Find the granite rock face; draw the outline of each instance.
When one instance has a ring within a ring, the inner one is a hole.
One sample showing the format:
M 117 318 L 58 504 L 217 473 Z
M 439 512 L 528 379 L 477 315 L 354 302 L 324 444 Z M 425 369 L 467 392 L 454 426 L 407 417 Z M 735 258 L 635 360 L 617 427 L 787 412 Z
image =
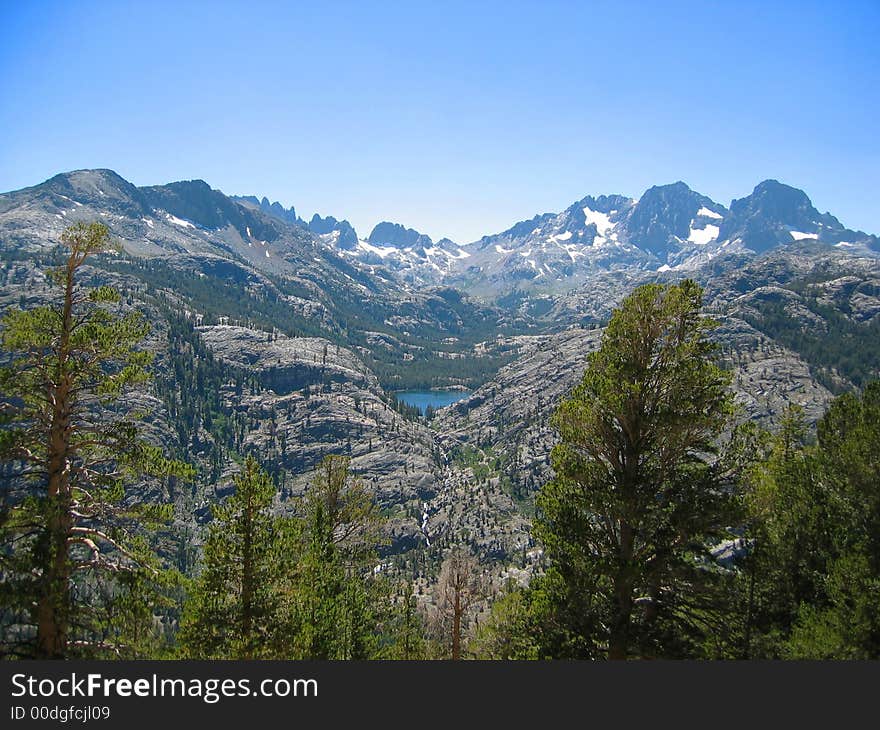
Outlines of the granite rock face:
M 352 473 L 374 489 L 379 504 L 386 508 L 433 497 L 439 472 L 433 435 L 424 423 L 408 420 L 394 410 L 375 376 L 353 352 L 322 338 L 292 338 L 234 326 L 198 327 L 199 334 L 215 356 L 254 375 L 257 385 L 253 392 L 238 392 L 230 386 L 221 393 L 230 411 L 245 413 L 250 424 L 243 447 L 263 455 L 263 459 L 292 475 L 284 491 L 291 495 L 303 492 L 312 471 L 327 453 L 350 456 Z

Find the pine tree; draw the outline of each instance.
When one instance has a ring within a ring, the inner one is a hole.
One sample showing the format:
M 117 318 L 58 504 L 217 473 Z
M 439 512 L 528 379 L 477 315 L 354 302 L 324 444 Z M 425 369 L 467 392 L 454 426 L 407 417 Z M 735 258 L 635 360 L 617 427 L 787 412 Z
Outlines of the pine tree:
M 137 347 L 150 329 L 138 310 L 122 315 L 113 311 L 121 295 L 111 287 L 84 288 L 76 278 L 89 258 L 109 249 L 109 234 L 105 225 L 77 223 L 64 230 L 61 242 L 69 249 L 64 266 L 48 271 L 48 279 L 60 292 L 57 301 L 25 311 L 11 309 L 3 316 L 0 343 L 8 358 L 0 373 L 0 456 L 5 474 L 0 515 L 3 542 L 1 591 L 3 645 L 10 654 L 48 659 L 78 656 L 125 655 L 136 653 L 116 619 L 126 591 L 141 592 L 134 579 L 152 580 L 160 576 L 142 528 L 169 519 L 171 507 L 144 503 L 124 485 L 133 478 L 150 474 L 163 477 L 192 475 L 189 467 L 169 460 L 138 437 L 136 416 L 121 398 L 130 387 L 146 382 L 151 354 Z M 147 610 L 140 617 L 149 623 L 151 616 Z
M 750 533 L 753 549 L 746 563 L 743 584 L 749 616 L 743 654 L 749 658 L 873 659 L 880 657 L 880 445 L 880 383 L 870 383 L 861 395 L 845 394 L 836 399 L 817 426 L 818 439 L 812 443 L 801 413 L 794 409 L 786 416 L 770 457 L 755 470 L 747 500 L 753 525 Z
M 282 658 L 280 630 L 284 623 L 280 586 L 282 580 L 292 572 L 291 562 L 295 548 L 294 523 L 273 515 L 271 509 L 276 489 L 268 475 L 253 457 L 248 457 L 243 470 L 235 479 L 235 491 L 225 504 L 214 508 L 214 516 L 204 548 L 203 565 L 185 609 L 179 639 L 185 655 L 192 658 L 223 659 Z
M 380 541 L 381 518 L 374 499 L 360 479 L 353 478 L 350 472 L 350 458 L 338 455 L 327 455 L 319 465 L 310 488 L 306 492 L 303 507 L 304 512 L 314 524 L 319 507 L 322 514 L 323 526 L 320 530 L 316 527 L 316 532 L 324 534 L 329 541 L 336 545 L 349 567 L 361 565 L 374 556 L 376 547 Z
M 428 655 L 428 646 L 425 638 L 426 628 L 424 618 L 420 613 L 416 599 L 412 592 L 412 584 L 404 582 L 399 593 L 394 600 L 394 607 L 389 617 L 388 626 L 389 643 L 383 652 L 382 658 L 398 660 L 411 660 L 426 659 Z
M 285 631 L 289 643 L 288 658 L 305 659 L 365 659 L 375 657 L 381 648 L 377 628 L 381 624 L 389 602 L 383 581 L 371 571 L 376 557 L 380 522 L 377 508 L 361 481 L 351 478 L 348 458 L 329 454 L 319 465 L 312 484 L 298 504 L 303 536 L 295 571 L 284 587 L 287 627 Z
M 448 554 L 442 564 L 435 592 L 438 615 L 438 629 L 448 643 L 451 659 L 456 661 L 462 658 L 463 647 L 470 617 L 469 611 L 482 594 L 482 583 L 476 558 L 464 546 L 456 546 Z
M 557 409 L 552 420 L 562 439 L 551 454 L 556 477 L 538 494 L 536 532 L 545 545 L 552 566 L 546 578 L 536 584 L 555 611 L 556 639 L 552 651 L 574 656 L 621 659 L 636 655 L 677 654 L 685 650 L 675 645 L 697 630 L 699 586 L 712 574 L 699 566 L 707 563 L 707 540 L 720 534 L 728 519 L 729 497 L 725 495 L 711 456 L 730 410 L 729 376 L 712 361 L 716 347 L 706 337 L 715 323 L 701 315 L 702 289 L 690 280 L 677 285 L 648 284 L 635 290 L 614 312 L 597 351 L 589 355 L 583 381 Z
M 537 595 L 535 591 L 523 590 L 511 582 L 493 603 L 488 619 L 479 626 L 469 647 L 477 659 L 512 660 L 532 660 L 543 658 L 540 653 L 540 642 L 536 634 L 537 622 L 533 621 L 533 609 L 528 602 Z

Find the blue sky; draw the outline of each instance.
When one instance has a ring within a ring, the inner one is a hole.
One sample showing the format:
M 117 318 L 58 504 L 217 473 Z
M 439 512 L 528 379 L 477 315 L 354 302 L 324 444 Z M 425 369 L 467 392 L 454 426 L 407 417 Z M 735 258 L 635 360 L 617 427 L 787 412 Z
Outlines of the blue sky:
M 880 234 L 880 145 L 877 134 L 880 111 L 880 2 L 514 2 L 353 3 L 233 2 L 0 2 L 0 190 L 18 189 L 70 169 L 108 166 L 139 186 L 200 177 L 226 193 L 267 195 L 309 217 L 315 212 L 349 218 L 363 238 L 382 218 L 401 222 L 431 235 L 467 242 L 540 212 L 559 210 L 587 194 L 618 193 L 638 197 L 648 186 L 680 180 L 726 205 L 769 177 L 803 188 L 821 211 L 830 210 L 848 226 Z

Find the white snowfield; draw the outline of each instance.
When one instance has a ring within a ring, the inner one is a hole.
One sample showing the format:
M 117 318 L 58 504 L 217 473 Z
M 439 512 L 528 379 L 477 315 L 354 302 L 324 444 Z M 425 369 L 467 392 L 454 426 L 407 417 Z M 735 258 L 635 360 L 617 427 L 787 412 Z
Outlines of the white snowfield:
M 790 234 L 794 240 L 817 239 L 819 234 L 813 233 L 803 232 L 792 230 L 791 229 Z
M 718 226 L 711 225 L 707 225 L 702 229 L 694 229 L 692 221 L 688 241 L 697 245 L 703 245 L 707 244 L 718 237 L 720 229 Z
M 722 219 L 723 216 L 705 207 L 701 207 L 697 212 L 697 216 L 703 216 L 715 219 Z
M 385 247 L 381 247 L 375 246 L 361 239 L 358 243 L 358 247 L 364 250 L 377 255 L 383 259 L 397 250 L 396 248 L 391 246 Z
M 167 219 L 171 222 L 179 226 L 186 228 L 190 228 L 195 229 L 196 226 L 190 222 L 179 218 L 169 213 L 166 213 Z
M 596 211 L 594 211 L 588 207 L 584 207 L 583 210 L 587 224 L 595 224 L 599 235 L 604 235 L 612 226 L 609 215 Z

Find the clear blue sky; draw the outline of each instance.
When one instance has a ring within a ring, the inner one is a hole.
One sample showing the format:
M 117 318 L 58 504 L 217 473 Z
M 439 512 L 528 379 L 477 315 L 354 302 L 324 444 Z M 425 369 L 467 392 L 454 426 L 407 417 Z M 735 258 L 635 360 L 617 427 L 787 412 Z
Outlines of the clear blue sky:
M 0 191 L 33 185 L 63 170 L 109 167 L 139 186 L 200 177 L 228 194 L 255 194 L 295 206 L 299 214 L 347 216 L 364 238 L 381 218 L 398 221 L 432 235 L 467 242 L 540 212 L 557 211 L 587 194 L 621 193 L 636 197 L 649 186 L 678 180 L 726 205 L 769 177 L 803 188 L 821 211 L 829 210 L 849 226 L 880 234 L 880 0 L 857 2 L 502 2 L 171 2 L 0 2 Z

